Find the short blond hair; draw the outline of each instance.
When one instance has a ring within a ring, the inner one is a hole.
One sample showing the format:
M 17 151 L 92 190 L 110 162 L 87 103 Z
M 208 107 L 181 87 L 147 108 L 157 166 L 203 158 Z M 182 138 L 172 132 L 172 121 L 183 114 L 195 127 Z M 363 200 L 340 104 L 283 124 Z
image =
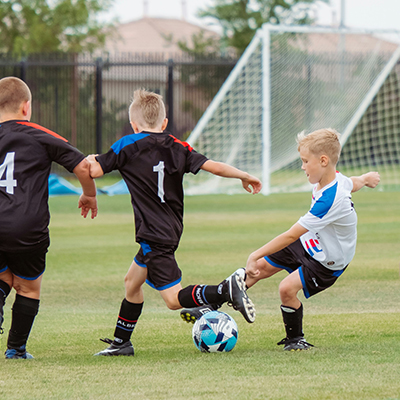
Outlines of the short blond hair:
M 330 128 L 323 128 L 315 131 L 307 135 L 306 135 L 304 131 L 297 134 L 298 152 L 302 148 L 307 148 L 310 152 L 316 156 L 327 155 L 332 162 L 336 165 L 339 159 L 341 151 L 340 137 L 340 133 L 334 129 Z
M 0 79 L 0 113 L 18 113 L 21 105 L 24 102 L 31 101 L 31 92 L 28 86 L 19 78 L 10 76 Z
M 161 95 L 141 89 L 134 91 L 133 100 L 129 108 L 129 116 L 130 122 L 134 122 L 141 128 L 148 128 L 152 129 L 160 127 L 166 117 L 166 112 L 164 103 Z

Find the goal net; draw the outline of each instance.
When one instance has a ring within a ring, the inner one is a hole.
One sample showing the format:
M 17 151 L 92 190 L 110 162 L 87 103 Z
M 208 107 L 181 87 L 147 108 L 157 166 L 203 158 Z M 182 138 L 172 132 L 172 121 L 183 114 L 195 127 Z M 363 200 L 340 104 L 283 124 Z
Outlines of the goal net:
M 266 24 L 259 30 L 189 137 L 188 142 L 197 150 L 213 160 L 226 162 L 261 178 L 263 182 L 263 193 L 309 190 L 310 186 L 301 170 L 296 141 L 297 133 L 303 130 L 307 132 L 326 127 L 332 127 L 340 132 L 343 149 L 338 168 L 348 175 L 359 174 L 373 168 L 381 173 L 382 181 L 381 190 L 400 189 L 400 45 L 378 35 L 385 32 L 311 27 L 291 27 Z M 201 171 L 197 176 L 188 176 L 185 182 L 185 193 L 190 194 L 233 193 L 242 190 L 238 181 L 216 177 Z M 395 33 L 396 39 L 400 39 L 400 34 Z

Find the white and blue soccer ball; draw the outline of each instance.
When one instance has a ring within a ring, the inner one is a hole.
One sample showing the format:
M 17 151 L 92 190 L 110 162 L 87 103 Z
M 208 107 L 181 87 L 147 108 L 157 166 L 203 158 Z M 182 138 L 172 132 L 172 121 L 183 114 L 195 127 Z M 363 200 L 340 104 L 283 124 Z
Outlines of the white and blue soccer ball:
M 229 352 L 235 347 L 238 337 L 238 328 L 234 319 L 226 313 L 218 311 L 212 311 L 205 314 L 195 322 L 192 332 L 193 341 L 198 349 L 203 352 Z

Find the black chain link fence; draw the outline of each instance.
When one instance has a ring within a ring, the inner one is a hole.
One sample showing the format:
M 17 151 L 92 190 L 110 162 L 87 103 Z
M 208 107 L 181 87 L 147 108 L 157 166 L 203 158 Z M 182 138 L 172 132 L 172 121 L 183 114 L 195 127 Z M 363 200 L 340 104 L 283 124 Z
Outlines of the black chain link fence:
M 33 111 L 31 121 L 37 123 L 62 135 L 85 154 L 106 152 L 116 140 L 127 134 L 132 133 L 128 117 L 128 107 L 131 102 L 134 90 L 142 88 L 161 94 L 165 102 L 169 121 L 168 130 L 180 139 L 186 139 L 238 60 L 227 58 L 194 58 L 187 55 L 143 54 L 127 54 L 111 55 L 107 54 L 99 56 L 76 54 L 58 54 L 35 54 L 23 59 L 14 59 L 6 55 L 0 55 L 0 78 L 7 76 L 18 76 L 30 86 L 33 96 L 32 105 Z

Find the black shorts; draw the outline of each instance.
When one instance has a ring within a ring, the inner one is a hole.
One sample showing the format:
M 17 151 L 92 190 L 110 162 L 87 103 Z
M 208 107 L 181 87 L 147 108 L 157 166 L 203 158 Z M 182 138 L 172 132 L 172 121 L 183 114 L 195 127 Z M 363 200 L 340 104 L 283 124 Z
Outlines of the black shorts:
M 178 246 L 163 245 L 145 241 L 139 241 L 140 247 L 139 251 L 133 260 L 140 266 L 147 269 L 147 278 L 146 282 L 152 287 L 159 291 L 167 289 L 180 283 L 182 275 L 181 271 L 178 266 L 175 257 L 175 252 Z
M 10 252 L 0 251 L 0 273 L 9 269 L 11 273 L 20 278 L 28 280 L 34 280 L 41 276 L 45 272 L 46 256 L 50 242 L 48 238 L 47 238 L 28 251 L 20 252 Z
M 338 278 L 345 270 L 347 266 L 344 269 L 335 271 L 327 268 L 310 256 L 304 249 L 301 243 L 300 238 L 298 240 L 281 250 L 268 256 L 264 257 L 268 263 L 275 267 L 283 269 L 290 273 L 298 269 L 303 286 L 303 291 L 306 298 L 308 298 L 332 286 Z

